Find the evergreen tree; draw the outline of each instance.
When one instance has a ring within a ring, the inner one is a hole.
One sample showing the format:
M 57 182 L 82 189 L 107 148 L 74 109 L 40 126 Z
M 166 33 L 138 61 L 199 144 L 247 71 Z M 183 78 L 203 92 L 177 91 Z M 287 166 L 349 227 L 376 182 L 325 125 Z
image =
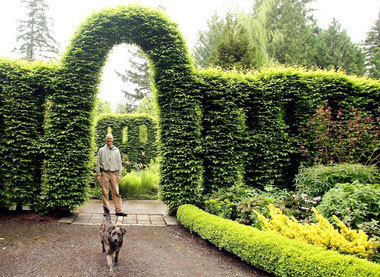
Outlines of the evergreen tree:
M 255 4 L 253 17 L 259 20 L 260 24 L 265 31 L 266 39 L 266 48 L 268 53 L 269 59 L 280 64 L 312 66 L 314 64 L 315 50 L 314 46 L 315 42 L 315 35 L 318 30 L 310 8 L 308 8 L 308 4 L 314 0 L 258 0 Z
M 218 66 L 226 70 L 236 68 L 234 69 L 240 70 L 249 69 L 251 66 L 251 59 L 249 51 L 249 45 L 248 32 L 244 25 L 240 23 L 237 16 L 231 13 L 227 13 L 225 19 L 224 25 L 222 30 L 221 35 L 216 46 L 210 56 L 210 64 L 214 66 Z
M 379 11 L 378 18 L 375 23 L 367 34 L 364 44 L 364 48 L 366 59 L 366 66 L 368 71 L 368 75 L 373 78 L 380 79 L 380 13 Z
M 127 90 L 122 90 L 125 95 L 126 101 L 126 108 L 125 112 L 130 113 L 135 111 L 139 103 L 144 97 L 148 96 L 152 96 L 152 91 L 150 83 L 150 76 L 151 74 L 149 62 L 140 49 L 136 48 L 128 49 L 128 50 L 131 55 L 129 59 L 130 68 L 126 69 L 124 73 L 122 73 L 115 71 L 122 81 L 127 84 Z
M 26 20 L 19 20 L 17 40 L 18 45 L 14 50 L 18 50 L 24 59 L 31 61 L 37 59 L 48 59 L 55 58 L 58 53 L 58 45 L 52 36 L 50 28 L 52 25 L 52 19 L 46 16 L 46 13 L 49 7 L 44 0 L 20 0 L 25 6 L 27 10 Z
M 208 68 L 211 64 L 210 58 L 215 55 L 216 49 L 222 35 L 222 32 L 225 24 L 223 19 L 219 17 L 215 12 L 211 19 L 207 21 L 208 30 L 198 32 L 198 41 L 193 49 L 192 54 L 195 60 L 196 65 L 201 68 Z
M 341 26 L 337 20 L 333 19 L 327 30 L 322 30 L 318 36 L 316 63 L 318 67 L 325 69 L 331 69 L 335 70 L 342 69 L 347 73 L 360 75 L 365 73 L 364 58 L 364 54 L 360 47 L 357 44 L 353 43 L 345 30 L 341 30 Z

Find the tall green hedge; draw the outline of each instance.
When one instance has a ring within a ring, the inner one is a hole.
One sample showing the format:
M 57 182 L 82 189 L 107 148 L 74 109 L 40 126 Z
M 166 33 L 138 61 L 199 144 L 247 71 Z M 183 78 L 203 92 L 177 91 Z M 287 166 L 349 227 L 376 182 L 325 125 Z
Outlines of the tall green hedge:
M 0 140 L 0 155 L 1 159 L 0 172 L 1 181 L 0 184 L 0 206 L 5 207 L 13 205 L 24 205 L 37 206 L 39 202 L 40 185 L 42 176 L 41 171 L 44 157 L 43 153 L 44 141 L 43 133 L 45 102 L 46 95 L 49 95 L 54 86 L 54 80 L 56 73 L 56 66 L 52 64 L 48 64 L 40 62 L 28 63 L 20 61 L 13 61 L 4 59 L 0 59 L 0 131 L 1 135 Z
M 362 111 L 372 114 L 378 117 L 380 112 L 380 83 L 366 78 L 358 78 L 340 73 L 319 71 L 313 72 L 305 72 L 293 69 L 270 69 L 256 74 L 241 75 L 234 73 L 221 73 L 217 74 L 213 71 L 201 71 L 203 103 L 203 142 L 205 186 L 210 186 L 215 189 L 222 186 L 229 186 L 240 181 L 241 176 L 235 172 L 244 165 L 243 177 L 246 185 L 257 187 L 262 187 L 268 184 L 285 187 L 292 186 L 296 172 L 301 162 L 306 162 L 304 158 L 300 155 L 299 146 L 300 141 L 310 139 L 310 134 L 302 132 L 300 127 L 305 126 L 307 121 L 321 105 L 327 102 L 334 110 L 358 108 Z
M 148 164 L 151 159 L 157 158 L 157 143 L 156 139 L 157 135 L 157 124 L 154 118 L 148 115 L 136 115 L 132 114 L 122 115 L 117 115 L 114 114 L 110 115 L 101 115 L 97 120 L 95 128 L 95 139 L 96 149 L 98 149 L 105 144 L 105 137 L 110 127 L 114 138 L 114 144 L 119 148 L 122 153 L 127 155 L 128 159 L 131 164 L 141 163 L 142 155 L 143 152 L 145 160 Z M 146 134 L 141 134 L 143 125 L 146 129 Z M 145 138 L 141 136 L 146 136 Z
M 86 186 L 91 175 L 91 158 L 96 149 L 93 144 L 94 128 L 93 109 L 103 67 L 111 48 L 122 43 L 138 45 L 149 59 L 152 68 L 155 98 L 159 113 L 158 120 L 158 130 L 159 152 L 162 157 L 161 172 L 162 197 L 173 213 L 179 205 L 199 203 L 201 193 L 208 193 L 221 187 L 226 187 L 243 182 L 251 186 L 260 187 L 270 184 L 281 186 L 291 186 L 296 171 L 302 159 L 298 150 L 300 139 L 309 139 L 310 134 L 300 132 L 300 128 L 321 104 L 327 101 L 333 109 L 358 107 L 378 117 L 380 98 L 380 83 L 369 79 L 352 77 L 333 72 L 307 72 L 291 69 L 272 69 L 259 73 L 245 75 L 214 70 L 200 71 L 194 69 L 183 38 L 174 24 L 160 11 L 133 5 L 105 9 L 90 15 L 77 30 L 63 58 L 56 64 L 33 63 L 5 60 L 0 60 L 0 121 L 1 135 L 0 142 L 2 158 L 0 166 L 1 184 L 0 205 L 27 204 L 42 212 L 69 211 L 84 202 Z

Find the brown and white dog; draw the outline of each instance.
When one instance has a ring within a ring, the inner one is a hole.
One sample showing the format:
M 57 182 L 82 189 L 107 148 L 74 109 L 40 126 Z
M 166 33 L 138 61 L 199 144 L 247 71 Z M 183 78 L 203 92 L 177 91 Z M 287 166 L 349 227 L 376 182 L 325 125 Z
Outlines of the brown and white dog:
M 102 246 L 102 253 L 106 254 L 107 261 L 109 268 L 109 276 L 113 276 L 113 265 L 118 266 L 118 260 L 119 252 L 123 244 L 123 237 L 126 232 L 126 230 L 122 228 L 118 227 L 111 221 L 111 217 L 109 209 L 102 204 L 104 210 L 105 218 L 101 225 L 100 230 L 100 234 Z

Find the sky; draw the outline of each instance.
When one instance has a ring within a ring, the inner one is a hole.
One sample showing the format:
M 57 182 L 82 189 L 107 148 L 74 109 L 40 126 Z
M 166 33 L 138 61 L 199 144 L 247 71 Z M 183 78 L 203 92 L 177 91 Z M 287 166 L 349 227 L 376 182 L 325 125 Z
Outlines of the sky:
M 72 36 L 79 25 L 94 11 L 107 7 L 111 7 L 119 5 L 138 4 L 154 8 L 160 5 L 164 7 L 171 20 L 177 23 L 180 31 L 186 40 L 189 50 L 193 47 L 197 40 L 198 32 L 207 28 L 207 22 L 216 11 L 221 15 L 230 10 L 239 10 L 250 11 L 254 0 L 124 0 L 44 0 L 50 7 L 48 16 L 54 19 L 53 36 L 59 44 L 61 56 L 69 44 Z M 380 0 L 315 0 L 312 6 L 315 10 L 314 15 L 317 20 L 318 26 L 325 29 L 334 17 L 338 20 L 354 42 L 359 43 L 365 39 L 367 33 L 377 20 L 380 9 Z M 112 108 L 116 109 L 117 103 L 124 103 L 124 97 L 121 91 L 127 87 L 116 75 L 115 70 L 122 72 L 128 67 L 126 50 L 128 46 L 120 45 L 113 49 L 103 70 L 102 80 L 99 90 L 98 97 L 111 103 Z M 25 10 L 19 0 L 0 0 L 0 57 L 18 58 L 18 54 L 11 51 L 16 47 L 17 22 L 25 16 Z

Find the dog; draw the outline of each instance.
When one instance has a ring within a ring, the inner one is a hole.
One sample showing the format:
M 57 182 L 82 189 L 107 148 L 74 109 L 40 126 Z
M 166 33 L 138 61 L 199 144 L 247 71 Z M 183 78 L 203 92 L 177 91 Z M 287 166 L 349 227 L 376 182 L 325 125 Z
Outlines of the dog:
M 105 219 L 102 223 L 100 229 L 100 235 L 102 247 L 102 253 L 105 253 L 107 261 L 109 268 L 109 276 L 113 276 L 113 267 L 118 265 L 118 260 L 119 252 L 123 244 L 123 237 L 126 232 L 127 231 L 123 228 L 118 227 L 111 221 L 111 217 L 109 209 L 102 204 L 104 211 Z

